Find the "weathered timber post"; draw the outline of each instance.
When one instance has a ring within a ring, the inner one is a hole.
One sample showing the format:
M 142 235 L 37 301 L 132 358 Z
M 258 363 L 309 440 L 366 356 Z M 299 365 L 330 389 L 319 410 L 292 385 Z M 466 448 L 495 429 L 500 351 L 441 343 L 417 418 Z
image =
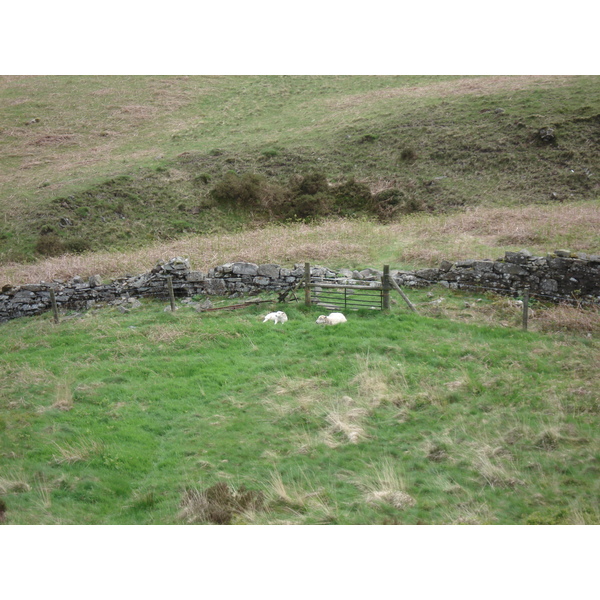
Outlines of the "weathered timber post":
M 311 306 L 310 281 L 310 263 L 306 262 L 305 265 L 305 306 Z
M 523 293 L 523 307 L 522 324 L 523 330 L 527 330 L 528 326 L 528 315 L 529 293 L 529 286 L 526 286 Z
M 172 277 L 171 276 L 167 276 L 167 282 L 170 301 L 171 309 L 172 312 L 175 312 L 176 308 L 175 304 L 175 300 L 172 281 Z
M 402 290 L 398 284 L 396 282 L 393 277 L 390 277 L 390 282 L 392 286 L 402 297 L 412 311 L 416 313 L 417 311 L 415 307 L 410 300 Z
M 59 315 L 54 290 L 55 289 L 51 288 L 49 289 L 51 304 L 52 306 L 54 323 L 58 324 L 59 322 Z
M 389 265 L 383 265 L 382 288 L 382 305 L 383 310 L 390 310 L 390 270 Z

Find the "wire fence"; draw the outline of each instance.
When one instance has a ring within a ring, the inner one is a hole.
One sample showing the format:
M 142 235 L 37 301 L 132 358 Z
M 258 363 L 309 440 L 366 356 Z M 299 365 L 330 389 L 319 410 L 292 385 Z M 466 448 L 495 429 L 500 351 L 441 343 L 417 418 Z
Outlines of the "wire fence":
M 511 289 L 475 284 L 452 282 L 455 286 L 447 288 L 450 290 L 470 290 L 492 292 L 500 295 L 517 297 L 524 294 L 527 289 L 530 298 L 544 298 L 556 303 L 565 303 L 574 304 L 582 306 L 596 306 L 600 305 L 600 301 L 588 300 L 574 296 L 569 297 L 557 294 L 547 294 L 540 292 L 534 291 L 527 285 L 523 285 L 522 289 Z M 419 282 L 424 282 L 430 285 L 442 285 L 440 281 L 419 279 Z

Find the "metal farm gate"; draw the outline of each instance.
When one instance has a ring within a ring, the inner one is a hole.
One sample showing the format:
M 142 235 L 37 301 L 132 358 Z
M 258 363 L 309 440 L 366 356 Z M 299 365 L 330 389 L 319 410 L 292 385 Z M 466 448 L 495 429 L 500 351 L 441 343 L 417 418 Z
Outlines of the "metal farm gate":
M 311 285 L 311 303 L 334 310 L 349 310 L 368 309 L 383 310 L 383 290 L 380 284 L 376 287 L 353 285 L 329 284 L 317 282 Z
M 374 282 L 370 285 L 362 285 L 334 283 L 329 283 L 325 280 L 312 281 L 310 274 L 310 264 L 305 262 L 305 273 L 304 284 L 306 305 L 316 305 L 335 310 L 357 310 L 362 309 L 385 310 L 390 307 L 389 294 L 390 289 L 389 280 L 389 266 L 384 266 L 382 282 Z

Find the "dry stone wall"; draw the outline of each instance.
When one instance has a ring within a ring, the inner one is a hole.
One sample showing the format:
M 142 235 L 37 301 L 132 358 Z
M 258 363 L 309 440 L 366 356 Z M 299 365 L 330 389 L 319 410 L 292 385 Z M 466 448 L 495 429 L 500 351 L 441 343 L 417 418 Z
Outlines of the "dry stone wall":
M 282 292 L 299 284 L 304 276 L 304 266 L 299 264 L 290 269 L 273 264 L 260 265 L 244 262 L 235 262 L 217 266 L 206 273 L 192 270 L 188 258 L 175 258 L 167 262 L 161 262 L 147 274 L 121 277 L 105 285 L 97 275 L 86 279 L 75 277 L 68 281 L 55 281 L 15 287 L 5 286 L 0 289 L 0 322 L 24 316 L 36 315 L 51 309 L 50 289 L 54 290 L 58 308 L 85 309 L 104 303 L 121 305 L 143 297 L 167 298 L 169 276 L 172 282 L 175 295 L 181 297 L 204 296 L 221 296 L 238 297 L 266 292 Z M 398 285 L 406 287 L 424 287 L 435 283 L 453 289 L 467 289 L 480 288 L 511 295 L 520 294 L 528 285 L 531 295 L 554 301 L 575 300 L 600 304 L 600 255 L 573 254 L 565 250 L 558 250 L 544 257 L 537 257 L 524 250 L 520 252 L 507 252 L 501 260 L 468 260 L 456 262 L 443 261 L 439 268 L 413 271 L 390 271 Z M 374 286 L 381 280 L 381 271 L 374 269 L 355 271 L 347 269 L 336 270 L 314 265 L 311 269 L 311 280 L 363 285 L 369 282 Z

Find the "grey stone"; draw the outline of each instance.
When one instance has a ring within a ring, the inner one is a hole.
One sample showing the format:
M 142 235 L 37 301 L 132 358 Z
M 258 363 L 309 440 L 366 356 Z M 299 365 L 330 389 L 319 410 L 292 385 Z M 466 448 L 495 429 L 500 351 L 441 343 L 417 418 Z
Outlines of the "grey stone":
M 522 264 L 526 263 L 531 259 L 532 255 L 528 250 L 522 250 L 518 252 L 505 252 L 505 261 L 518 264 Z
M 205 277 L 203 273 L 199 271 L 189 271 L 186 276 L 186 280 L 189 282 L 200 282 L 205 280 Z
M 415 272 L 415 275 L 420 278 L 429 281 L 437 281 L 438 277 L 438 269 L 423 269 Z
M 239 275 L 252 275 L 254 276 L 258 274 L 258 265 L 251 263 L 237 262 L 232 264 L 232 273 Z
M 205 290 L 206 294 L 211 295 L 225 295 L 227 292 L 227 287 L 223 279 L 207 279 L 204 283 Z
M 550 293 L 559 291 L 558 290 L 558 284 L 556 280 L 554 279 L 545 279 L 541 281 L 540 288 L 543 292 L 550 292 Z
M 262 277 L 258 276 L 253 278 L 253 283 L 258 286 L 266 286 L 270 284 L 271 280 L 267 277 Z
M 508 275 L 527 275 L 527 271 L 518 265 L 509 263 L 496 262 L 494 265 L 494 269 L 496 272 Z
M 360 271 L 361 279 L 366 280 L 375 280 L 381 278 L 382 274 L 382 272 L 378 270 L 370 268 L 365 269 Z
M 273 264 L 265 264 L 259 266 L 257 273 L 259 276 L 266 277 L 273 279 L 279 278 L 280 274 L 280 266 Z
M 492 271 L 494 267 L 494 263 L 491 261 L 476 261 L 473 263 L 473 267 L 476 272 L 488 272 Z

